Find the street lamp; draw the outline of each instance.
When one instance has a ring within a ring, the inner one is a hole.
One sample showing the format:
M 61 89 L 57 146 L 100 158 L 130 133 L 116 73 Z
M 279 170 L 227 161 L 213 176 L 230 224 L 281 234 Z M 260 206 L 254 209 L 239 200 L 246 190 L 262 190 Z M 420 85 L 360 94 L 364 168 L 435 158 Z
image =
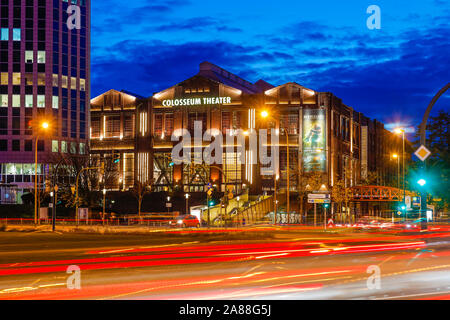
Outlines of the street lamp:
M 37 155 L 38 147 L 39 134 L 36 135 L 35 148 L 35 220 L 35 226 L 38 222 L 38 195 L 37 176 L 37 163 L 38 159 Z M 40 128 L 40 129 L 47 130 L 48 130 L 50 125 L 49 124 L 49 123 L 45 121 L 41 123 Z
M 289 150 L 289 136 L 288 131 L 285 127 L 280 127 L 280 130 L 283 130 L 286 136 L 287 157 L 287 190 L 286 195 L 287 205 L 288 223 L 290 223 L 290 175 Z M 261 117 L 265 119 L 265 118 L 269 117 L 269 115 L 268 111 L 264 110 L 261 113 Z M 278 130 L 277 133 L 278 135 Z
M 407 208 L 406 207 L 406 195 L 405 176 L 405 130 L 402 128 L 397 128 L 393 131 L 397 134 L 401 134 L 402 136 L 402 155 L 403 179 L 403 207 Z M 406 222 L 406 208 L 405 210 L 405 216 L 404 218 Z
M 186 204 L 186 214 L 189 214 L 189 210 L 188 201 L 190 195 L 187 193 L 185 194 Z

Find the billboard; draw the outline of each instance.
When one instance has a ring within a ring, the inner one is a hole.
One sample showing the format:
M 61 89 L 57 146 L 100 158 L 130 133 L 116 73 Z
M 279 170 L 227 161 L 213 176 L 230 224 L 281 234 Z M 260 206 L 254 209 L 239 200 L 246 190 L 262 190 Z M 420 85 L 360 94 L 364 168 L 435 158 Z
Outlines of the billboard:
M 303 114 L 303 130 L 302 134 L 303 154 L 303 168 L 304 172 L 326 172 L 326 166 L 326 110 L 322 109 L 304 109 Z

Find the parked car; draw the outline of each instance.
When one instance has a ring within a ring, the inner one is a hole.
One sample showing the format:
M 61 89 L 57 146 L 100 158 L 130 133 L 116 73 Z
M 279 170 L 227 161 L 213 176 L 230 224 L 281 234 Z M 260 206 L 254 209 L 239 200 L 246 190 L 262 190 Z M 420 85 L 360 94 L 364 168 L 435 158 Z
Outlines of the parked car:
M 189 227 L 200 227 L 200 222 L 198 218 L 194 215 L 181 215 L 170 221 L 169 222 L 169 226 L 174 227 L 184 228 Z

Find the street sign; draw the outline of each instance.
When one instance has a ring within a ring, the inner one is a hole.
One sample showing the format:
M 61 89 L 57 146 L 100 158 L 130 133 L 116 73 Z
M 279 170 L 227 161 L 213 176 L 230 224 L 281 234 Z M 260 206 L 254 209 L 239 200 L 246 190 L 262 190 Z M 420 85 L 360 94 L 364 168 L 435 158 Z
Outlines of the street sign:
M 228 199 L 231 200 L 233 199 L 234 195 L 231 193 L 228 194 Z
M 414 154 L 422 161 L 425 161 L 431 154 L 431 152 L 423 145 L 421 145 L 416 151 Z
M 172 206 L 172 203 L 166 203 L 166 207 L 169 208 L 173 207 Z
M 330 198 L 330 194 L 308 194 L 308 199 L 328 199 Z
M 308 199 L 308 203 L 315 203 L 313 204 L 322 203 L 320 204 L 327 203 L 331 203 L 331 200 L 329 199 Z
M 411 209 L 411 198 L 410 196 L 406 196 L 405 199 L 405 203 L 407 208 L 410 209 Z
M 210 189 L 207 191 L 208 196 L 211 196 L 213 191 L 214 190 Z

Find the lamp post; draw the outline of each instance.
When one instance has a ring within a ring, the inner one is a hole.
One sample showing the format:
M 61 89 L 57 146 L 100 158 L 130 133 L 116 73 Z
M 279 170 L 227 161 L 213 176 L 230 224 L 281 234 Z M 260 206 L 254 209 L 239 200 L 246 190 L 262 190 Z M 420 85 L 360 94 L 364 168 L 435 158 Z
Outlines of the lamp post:
M 39 199 L 38 192 L 37 176 L 38 158 L 38 145 L 39 135 L 36 135 L 35 148 L 35 196 L 35 217 L 34 221 L 36 226 L 38 222 L 38 203 Z M 49 124 L 48 122 L 44 122 L 42 123 L 41 124 L 41 129 L 47 130 L 49 128 Z
M 102 202 L 103 206 L 102 220 L 102 224 L 104 224 L 105 210 L 105 206 L 106 194 L 106 190 L 104 187 L 103 192 L 103 204 Z
M 402 134 L 402 160 L 403 174 L 402 172 L 403 178 L 403 204 L 405 212 L 404 220 L 406 221 L 406 194 L 405 175 L 405 133 L 404 129 L 400 128 L 396 128 L 398 129 L 395 129 L 395 133 L 400 134 Z
M 391 156 L 395 159 L 397 159 L 397 189 L 400 190 L 400 156 L 398 154 L 394 154 Z M 392 224 L 394 221 L 394 212 L 392 215 Z M 398 201 L 398 206 L 400 203 L 400 201 Z
M 289 136 L 287 128 L 281 127 L 280 130 L 283 130 L 286 136 L 287 157 L 287 188 L 286 193 L 288 221 L 288 225 L 290 222 L 290 173 L 289 152 Z M 270 117 L 268 111 L 264 110 L 261 113 L 261 117 L 264 118 Z
M 188 193 L 185 194 L 186 204 L 186 214 L 189 214 L 189 207 L 188 203 L 189 195 Z

